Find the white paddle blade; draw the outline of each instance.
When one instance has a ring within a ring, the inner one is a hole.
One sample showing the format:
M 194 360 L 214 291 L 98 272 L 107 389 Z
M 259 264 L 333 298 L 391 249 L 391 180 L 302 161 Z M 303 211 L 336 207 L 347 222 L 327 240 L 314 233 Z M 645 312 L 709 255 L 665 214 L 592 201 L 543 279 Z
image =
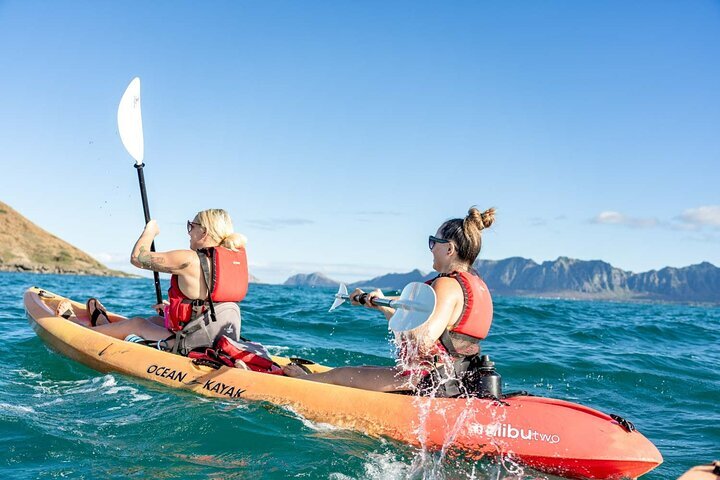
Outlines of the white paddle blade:
M 419 282 L 412 282 L 404 288 L 398 300 L 392 303 L 396 310 L 389 322 L 389 328 L 396 332 L 402 332 L 412 330 L 424 324 L 430 317 L 434 311 L 436 303 L 436 295 L 434 290 L 429 285 Z
M 128 152 L 135 160 L 138 165 L 143 164 L 144 152 L 144 143 L 142 123 L 140 92 L 140 79 L 136 76 L 128 86 L 119 103 L 117 118 L 120 137 L 125 148 Z
M 330 313 L 337 308 L 345 302 L 348 295 L 347 287 L 341 283 L 338 290 L 337 294 L 335 295 L 335 299 L 329 311 Z

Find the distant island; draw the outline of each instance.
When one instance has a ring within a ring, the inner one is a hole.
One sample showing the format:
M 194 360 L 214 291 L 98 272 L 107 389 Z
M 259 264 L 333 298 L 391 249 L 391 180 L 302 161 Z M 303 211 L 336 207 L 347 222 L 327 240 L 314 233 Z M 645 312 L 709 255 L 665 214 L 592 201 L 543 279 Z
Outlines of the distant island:
M 331 279 L 323 274 L 319 272 L 308 274 L 299 274 L 289 277 L 282 285 L 295 286 L 325 287 L 337 287 L 341 284 L 338 281 Z
M 595 260 L 586 261 L 563 257 L 538 264 L 532 260 L 519 257 L 514 257 L 502 260 L 480 260 L 474 265 L 494 295 L 550 297 L 574 299 L 678 302 L 720 304 L 720 268 L 706 262 L 681 268 L 668 267 L 641 273 L 634 273 L 616 268 L 606 262 Z M 425 281 L 435 277 L 435 272 L 425 273 L 417 269 L 406 273 L 393 273 L 350 284 L 349 288 L 379 288 L 385 290 L 400 290 L 409 283 L 415 281 Z M 341 283 L 319 273 L 294 275 L 286 281 L 284 285 L 296 285 L 336 287 Z

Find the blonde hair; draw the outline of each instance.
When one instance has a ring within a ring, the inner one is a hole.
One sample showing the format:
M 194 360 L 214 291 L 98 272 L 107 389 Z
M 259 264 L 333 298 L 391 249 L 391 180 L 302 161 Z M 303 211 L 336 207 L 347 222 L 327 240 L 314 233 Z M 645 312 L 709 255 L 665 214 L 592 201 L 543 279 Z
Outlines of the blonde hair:
M 495 222 L 495 208 L 490 208 L 482 212 L 474 206 L 469 209 L 466 217 L 462 219 L 458 218 L 449 220 L 443 223 L 439 230 L 440 235 L 444 239 L 452 241 L 456 246 L 460 260 L 473 264 L 480 252 L 482 244 L 482 230 L 490 227 Z
M 207 234 L 221 246 L 235 251 L 246 246 L 247 239 L 244 235 L 234 232 L 232 221 L 228 213 L 222 209 L 207 209 L 197 213 L 196 217 L 197 221 L 203 228 Z

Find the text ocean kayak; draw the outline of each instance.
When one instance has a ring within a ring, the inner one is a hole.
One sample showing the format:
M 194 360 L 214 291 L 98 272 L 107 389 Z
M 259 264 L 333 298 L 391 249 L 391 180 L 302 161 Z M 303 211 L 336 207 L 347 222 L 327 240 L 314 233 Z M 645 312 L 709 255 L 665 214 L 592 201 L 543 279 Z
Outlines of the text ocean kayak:
M 39 337 L 50 347 L 66 356 L 101 372 L 117 372 L 214 397 L 265 401 L 290 407 L 310 420 L 327 423 L 432 449 L 447 447 L 477 456 L 502 454 L 541 471 L 572 478 L 603 478 L 638 477 L 662 463 L 662 455 L 649 440 L 625 422 L 593 409 L 565 401 L 533 396 L 512 396 L 503 400 L 430 398 L 375 392 L 226 367 L 218 369 L 194 364 L 191 359 L 109 337 L 55 315 L 56 304 L 65 297 L 32 287 L 24 294 L 24 303 L 30 324 Z M 78 318 L 87 319 L 84 305 L 73 301 L 73 308 Z M 330 368 L 314 364 L 307 366 L 314 371 L 323 371 Z M 282 366 L 290 362 L 288 358 L 273 357 Z M 123 318 L 110 313 L 112 319 Z

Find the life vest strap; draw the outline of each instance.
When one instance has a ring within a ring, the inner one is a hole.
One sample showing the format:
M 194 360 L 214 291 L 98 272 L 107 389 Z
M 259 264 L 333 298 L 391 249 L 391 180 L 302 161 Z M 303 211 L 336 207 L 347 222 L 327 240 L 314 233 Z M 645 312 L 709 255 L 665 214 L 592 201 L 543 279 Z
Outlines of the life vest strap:
M 210 316 L 213 322 L 217 322 L 212 296 L 212 292 L 214 287 L 214 283 L 209 271 L 209 265 L 214 254 L 214 249 L 210 248 L 211 249 L 198 249 L 197 253 L 199 257 L 201 267 L 208 291 L 208 295 L 206 301 L 209 306 Z
M 440 344 L 444 347 L 448 354 L 454 358 L 456 358 L 460 356 L 455 347 L 450 336 L 449 331 L 445 329 L 439 339 Z

